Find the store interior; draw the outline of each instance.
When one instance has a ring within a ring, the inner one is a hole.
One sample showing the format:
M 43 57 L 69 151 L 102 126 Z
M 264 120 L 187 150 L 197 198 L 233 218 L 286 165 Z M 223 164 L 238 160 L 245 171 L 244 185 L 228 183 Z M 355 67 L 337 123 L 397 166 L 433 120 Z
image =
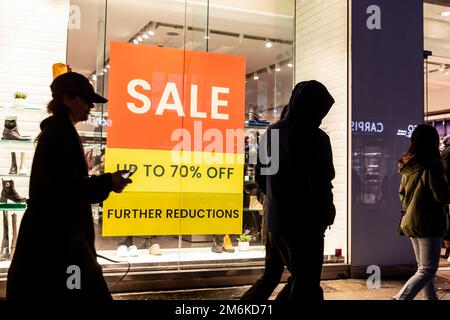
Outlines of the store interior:
M 109 50 L 111 42 L 115 41 L 144 46 L 152 46 L 246 56 L 246 95 L 245 108 L 246 154 L 257 151 L 259 138 L 270 124 L 278 120 L 282 109 L 289 101 L 293 82 L 294 2 L 269 0 L 248 2 L 215 0 L 211 1 L 192 1 L 170 0 L 164 1 L 72 0 L 69 15 L 69 26 L 67 34 L 67 63 L 73 70 L 87 76 L 99 93 L 108 96 Z M 100 253 L 112 259 L 151 264 L 200 262 L 220 260 L 232 261 L 261 261 L 264 257 L 263 234 L 263 209 L 254 180 L 254 165 L 247 162 L 243 184 L 243 233 L 251 236 L 250 248 L 239 250 L 238 239 L 242 234 L 218 235 L 178 235 L 156 236 L 150 235 L 111 237 L 102 237 L 102 207 L 98 205 L 93 206 L 96 235 L 96 246 Z M 83 141 L 90 174 L 101 174 L 104 169 L 104 152 L 107 140 L 108 104 L 96 107 L 89 120 L 78 125 L 77 129 Z M 8 224 L 9 251 L 5 252 L 3 260 L 7 263 L 12 254 L 17 228 L 20 222 L 23 211 L 3 220 Z M 16 189 L 19 195 L 27 195 L 28 176 L 13 177 L 20 182 Z M 45 116 L 45 112 L 37 112 L 35 119 L 30 120 L 30 125 L 36 125 Z M 34 144 L 28 143 L 29 154 L 25 160 L 30 165 Z M 18 150 L 15 154 L 18 170 L 22 161 L 22 153 Z M 28 134 L 26 127 L 21 126 L 23 134 Z
M 246 154 L 256 151 L 259 136 L 263 133 L 269 124 L 278 120 L 282 109 L 288 102 L 293 82 L 294 2 L 285 0 L 281 1 L 270 0 L 245 2 L 216 0 L 195 2 L 176 0 L 159 1 L 81 0 L 71 0 L 68 21 L 66 59 L 54 62 L 66 62 L 72 70 L 86 75 L 99 93 L 108 97 L 109 46 L 112 41 L 124 42 L 144 45 L 246 56 L 246 99 L 245 106 L 246 120 L 255 122 L 244 124 L 247 137 Z M 239 250 L 238 241 L 239 235 L 187 235 L 102 237 L 102 207 L 98 205 L 93 206 L 96 235 L 96 246 L 100 253 L 111 258 L 139 263 L 183 263 L 220 260 L 235 261 L 263 260 L 264 256 L 262 218 L 263 211 L 254 182 L 254 165 L 247 165 L 243 186 L 243 227 L 242 234 L 247 233 L 251 236 L 250 248 Z M 2 166 L 3 188 L 9 197 L 5 202 L 0 233 L 2 240 L 0 267 L 7 267 L 13 255 L 19 227 L 25 208 L 31 164 L 35 145 L 33 140 L 39 132 L 39 122 L 47 116 L 44 101 L 37 101 L 32 92 L 28 91 L 28 100 L 14 99 L 1 112 L 14 128 L 16 135 L 2 142 Z M 104 152 L 107 138 L 108 106 L 102 105 L 94 109 L 89 120 L 76 126 L 83 141 L 89 174 L 101 174 L 104 169 Z M 9 120 L 11 108 L 20 113 L 19 119 L 13 117 Z
M 442 142 L 445 136 L 450 135 L 450 77 L 449 73 L 450 69 L 450 4 L 446 6 L 425 3 L 424 8 L 425 23 L 424 25 L 425 41 L 425 50 L 432 54 L 425 57 L 424 63 L 425 81 L 425 121 L 430 124 L 435 126 L 438 131 Z

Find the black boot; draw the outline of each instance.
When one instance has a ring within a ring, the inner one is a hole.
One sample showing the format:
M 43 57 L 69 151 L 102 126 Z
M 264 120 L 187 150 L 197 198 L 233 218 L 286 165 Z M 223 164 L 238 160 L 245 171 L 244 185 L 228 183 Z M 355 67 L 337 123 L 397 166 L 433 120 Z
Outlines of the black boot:
M 9 226 L 8 211 L 3 211 L 3 237 L 1 242 L 0 251 L 0 261 L 4 261 L 9 259 L 10 255 L 9 244 Z
M 17 167 L 16 154 L 15 152 L 11 152 L 12 159 L 9 174 L 17 174 Z
M 213 242 L 212 246 L 211 251 L 215 253 L 223 253 L 223 246 L 221 242 L 220 237 L 218 235 L 214 235 L 213 238 Z
M 13 180 L 3 180 L 2 178 L 2 184 L 3 186 L 0 199 L 0 202 L 7 202 L 8 199 L 14 202 L 18 203 L 25 202 L 26 198 L 21 197 L 16 191 L 15 189 L 14 182 Z
M 31 137 L 27 136 L 23 136 L 19 134 L 17 127 L 17 123 L 15 119 L 5 119 L 4 129 L 2 139 L 5 140 L 11 140 L 30 141 Z

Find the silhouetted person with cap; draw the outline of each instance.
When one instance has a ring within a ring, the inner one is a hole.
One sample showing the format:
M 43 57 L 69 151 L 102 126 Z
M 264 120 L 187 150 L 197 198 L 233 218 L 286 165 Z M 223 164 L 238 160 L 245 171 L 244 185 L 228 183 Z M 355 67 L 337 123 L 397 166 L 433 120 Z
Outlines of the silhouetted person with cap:
M 333 224 L 335 216 L 335 208 L 333 203 L 332 184 L 335 174 L 333 165 L 331 145 L 328 135 L 319 128 L 322 120 L 327 114 L 334 103 L 334 100 L 324 85 L 316 81 L 307 81 L 297 84 L 292 93 L 285 119 L 270 126 L 266 134 L 268 143 L 268 151 L 270 155 L 272 131 L 279 130 L 279 149 L 271 152 L 279 151 L 279 169 L 275 174 L 266 176 L 266 208 L 268 227 L 272 243 L 277 247 L 290 273 L 287 290 L 283 295 L 288 301 L 323 300 L 323 291 L 320 285 L 324 246 L 324 234 L 327 227 Z M 271 154 L 272 160 L 275 155 Z
M 101 267 L 97 262 L 97 256 L 94 244 L 94 234 L 91 204 L 104 201 L 111 191 L 120 193 L 131 180 L 122 178 L 122 171 L 89 177 L 81 140 L 74 126 L 78 122 L 87 120 L 91 108 L 97 103 L 106 103 L 106 99 L 96 93 L 86 77 L 74 72 L 68 72 L 57 77 L 51 85 L 53 99 L 48 105 L 48 112 L 52 115 L 41 122 L 41 132 L 38 137 L 31 173 L 28 207 L 21 223 L 16 250 L 9 269 L 7 285 L 7 298 L 12 300 L 27 299 L 46 299 L 50 301 L 62 299 L 71 299 L 108 300 L 112 299 L 103 276 Z M 77 271 L 80 279 L 77 283 Z

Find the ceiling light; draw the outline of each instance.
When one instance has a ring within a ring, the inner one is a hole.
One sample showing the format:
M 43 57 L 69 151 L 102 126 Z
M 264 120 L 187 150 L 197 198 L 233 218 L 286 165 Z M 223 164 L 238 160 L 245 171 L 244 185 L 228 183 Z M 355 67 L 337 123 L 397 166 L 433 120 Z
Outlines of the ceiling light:
M 152 30 L 150 30 L 146 33 L 150 36 L 154 36 L 155 34 L 156 33 Z
M 265 45 L 267 49 L 268 48 L 272 48 L 273 44 L 271 41 L 267 40 Z
M 143 38 L 140 36 L 138 36 L 137 39 L 140 43 L 141 42 L 143 41 Z
M 444 72 L 446 68 L 445 64 L 442 64 L 438 70 L 441 72 Z
M 207 40 L 211 39 L 210 38 L 209 36 L 204 36 L 203 38 Z
M 275 67 L 275 71 L 278 72 L 282 71 L 281 70 L 281 67 L 277 64 Z
M 108 63 L 106 67 L 109 69 L 110 69 L 110 65 Z
M 259 76 L 258 75 L 254 75 L 253 79 L 255 80 L 259 80 Z
M 92 75 L 92 80 L 96 81 L 97 80 L 97 76 L 95 75 L 96 74 Z
M 109 69 L 103 68 L 103 72 L 105 72 L 105 73 L 109 71 L 107 70 Z
M 149 36 L 145 33 L 141 36 L 145 39 L 149 39 Z
M 440 15 L 445 17 L 449 17 L 450 15 L 450 11 L 444 11 L 446 12 L 442 12 Z
M 448 69 L 445 69 L 444 75 L 447 76 L 448 76 L 449 72 Z
M 136 45 L 139 43 L 137 39 L 133 39 L 133 43 Z
M 293 67 L 293 64 L 292 63 L 288 63 L 288 67 L 291 68 Z

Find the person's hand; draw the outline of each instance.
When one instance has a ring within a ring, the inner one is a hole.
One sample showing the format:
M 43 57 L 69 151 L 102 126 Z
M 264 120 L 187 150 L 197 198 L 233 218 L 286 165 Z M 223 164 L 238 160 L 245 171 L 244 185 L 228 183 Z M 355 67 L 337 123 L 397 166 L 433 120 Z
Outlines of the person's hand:
M 126 186 L 127 185 L 130 183 L 132 183 L 132 180 L 128 178 L 128 179 L 123 178 L 122 175 L 123 174 L 128 172 L 128 170 L 120 170 L 113 173 L 112 174 L 112 191 L 116 192 L 117 193 L 121 193 Z

